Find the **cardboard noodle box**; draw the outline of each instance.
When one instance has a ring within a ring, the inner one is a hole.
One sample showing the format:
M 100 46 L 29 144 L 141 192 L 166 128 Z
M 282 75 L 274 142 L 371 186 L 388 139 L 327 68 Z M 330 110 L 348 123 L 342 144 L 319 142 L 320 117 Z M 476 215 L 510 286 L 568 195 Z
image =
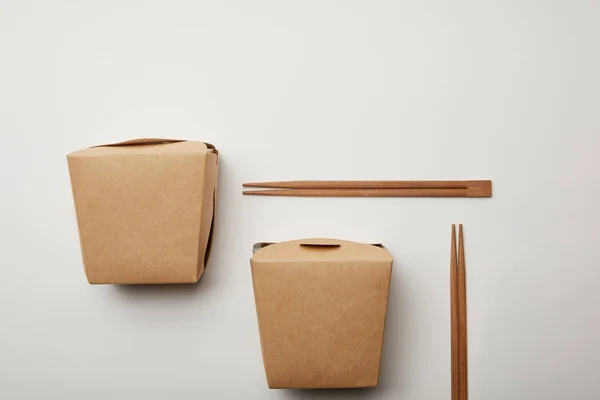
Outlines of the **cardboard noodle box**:
M 79 232 L 84 268 L 89 284 L 135 284 L 196 283 L 203 273 L 211 242 L 218 173 L 218 152 L 212 145 L 201 142 L 166 139 L 137 139 L 119 143 L 99 146 L 73 152 L 67 156 Z
M 392 255 L 382 246 L 330 239 L 305 239 L 273 244 L 257 243 L 251 262 L 252 276 L 264 366 L 269 388 L 348 388 L 373 387 L 378 385 L 380 366 L 392 265 Z

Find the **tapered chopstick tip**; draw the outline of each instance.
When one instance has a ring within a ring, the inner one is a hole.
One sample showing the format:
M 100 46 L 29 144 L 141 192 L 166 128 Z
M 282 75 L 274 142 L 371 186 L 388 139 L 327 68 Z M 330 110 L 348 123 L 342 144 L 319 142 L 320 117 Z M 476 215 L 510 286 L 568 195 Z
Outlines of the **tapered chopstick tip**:
M 261 185 L 264 183 L 258 182 L 247 182 L 242 184 L 242 187 L 262 187 Z

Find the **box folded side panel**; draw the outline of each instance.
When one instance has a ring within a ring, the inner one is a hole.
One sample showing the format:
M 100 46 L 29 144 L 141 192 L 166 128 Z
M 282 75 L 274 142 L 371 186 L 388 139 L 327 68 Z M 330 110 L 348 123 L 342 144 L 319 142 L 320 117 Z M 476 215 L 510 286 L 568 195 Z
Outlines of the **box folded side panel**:
M 304 246 L 299 255 L 295 250 L 303 241 L 294 241 L 270 245 L 257 251 L 251 261 L 253 284 L 258 318 L 263 359 L 269 387 L 274 388 L 338 388 L 371 387 L 378 385 L 379 373 L 392 266 L 391 255 L 383 248 L 360 244 L 356 247 L 350 242 L 339 241 L 320 243 L 329 245 L 336 243 L 342 246 L 324 249 Z M 355 255 L 359 247 L 371 254 L 370 248 L 377 249 L 370 257 Z M 315 251 L 327 257 L 302 257 L 302 253 Z M 259 255 L 268 249 L 280 245 L 277 258 L 274 253 Z M 338 259 L 325 254 L 339 250 Z M 350 258 L 340 250 L 344 248 L 356 257 Z
M 75 214 L 76 218 L 78 232 L 79 238 L 80 249 L 85 276 L 89 283 L 93 283 L 90 280 L 90 275 L 88 272 L 87 263 L 85 257 L 85 251 L 83 246 L 82 235 L 82 218 L 80 218 L 80 209 L 77 203 L 76 186 L 73 182 L 78 182 L 79 178 L 78 174 L 74 173 L 77 169 L 77 165 L 72 161 L 72 157 L 68 154 L 67 159 L 68 168 L 71 184 L 72 194 L 74 201 Z M 82 205 L 81 209 L 86 209 Z
M 199 229 L 201 225 L 205 169 L 206 145 L 200 142 L 174 142 L 176 143 L 92 148 L 69 154 L 68 159 L 85 269 L 89 283 L 191 283 L 197 281 L 198 271 Z
M 197 266 L 197 275 L 196 280 L 198 280 L 205 270 L 209 255 L 212 242 L 212 238 L 214 230 L 214 222 L 216 207 L 217 190 L 218 180 L 218 153 L 216 151 L 207 153 L 206 158 L 206 163 L 203 193 L 202 212 L 202 219 L 200 229 L 199 246 Z

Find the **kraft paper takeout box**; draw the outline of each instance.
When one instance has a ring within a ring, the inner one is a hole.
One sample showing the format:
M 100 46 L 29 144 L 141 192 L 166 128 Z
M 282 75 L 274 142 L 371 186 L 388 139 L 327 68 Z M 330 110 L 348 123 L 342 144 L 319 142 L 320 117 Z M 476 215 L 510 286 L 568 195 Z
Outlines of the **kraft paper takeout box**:
M 149 284 L 168 283 L 193 283 L 198 281 L 204 270 L 211 242 L 218 173 L 218 153 L 214 146 L 203 142 L 163 139 L 137 139 L 120 143 L 98 146 L 74 152 L 67 156 L 73 192 L 85 272 L 89 283 Z
M 257 244 L 251 262 L 252 276 L 264 366 L 269 388 L 346 388 L 373 387 L 378 385 L 379 374 L 392 265 L 392 255 L 381 246 L 329 239 L 309 239 L 270 244 Z

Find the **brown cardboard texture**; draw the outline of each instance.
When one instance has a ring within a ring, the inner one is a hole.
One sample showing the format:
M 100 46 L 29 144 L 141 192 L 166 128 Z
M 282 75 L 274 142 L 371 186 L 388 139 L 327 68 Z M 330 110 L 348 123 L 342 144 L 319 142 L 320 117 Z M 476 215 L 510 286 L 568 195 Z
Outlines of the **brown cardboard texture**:
M 94 147 L 74 152 L 67 156 L 73 192 L 85 272 L 89 283 L 151 284 L 166 283 L 196 283 L 204 270 L 210 246 L 218 176 L 218 152 L 212 145 L 201 142 L 164 139 L 137 139 L 130 141 Z
M 269 388 L 346 388 L 373 387 L 378 385 L 379 374 L 392 265 L 392 255 L 382 246 L 330 239 L 308 239 L 271 244 L 262 243 L 255 245 L 255 252 L 251 260 L 252 276 L 264 365 Z

